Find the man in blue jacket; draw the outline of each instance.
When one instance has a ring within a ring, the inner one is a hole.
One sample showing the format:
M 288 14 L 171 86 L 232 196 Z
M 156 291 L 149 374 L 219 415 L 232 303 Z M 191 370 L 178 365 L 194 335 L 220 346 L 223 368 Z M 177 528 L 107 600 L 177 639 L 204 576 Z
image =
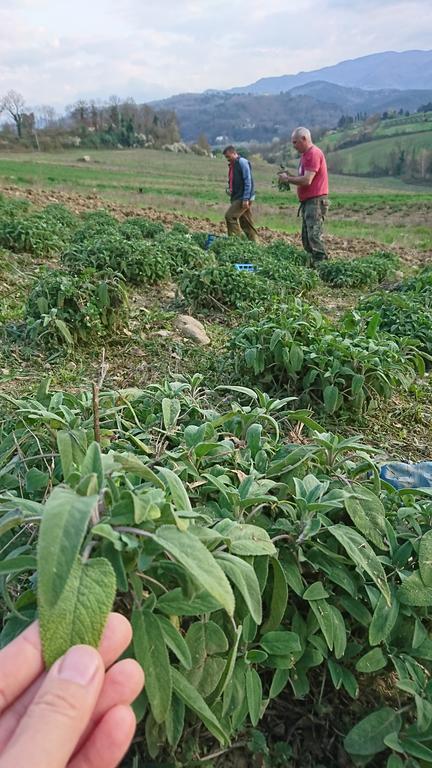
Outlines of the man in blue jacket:
M 258 242 L 258 233 L 254 224 L 251 211 L 252 203 L 255 198 L 254 189 L 254 184 L 250 162 L 238 154 L 234 146 L 230 145 L 224 149 L 223 153 L 229 164 L 228 183 L 228 191 L 230 195 L 231 204 L 225 214 L 228 236 L 238 236 L 244 233 L 249 240 Z

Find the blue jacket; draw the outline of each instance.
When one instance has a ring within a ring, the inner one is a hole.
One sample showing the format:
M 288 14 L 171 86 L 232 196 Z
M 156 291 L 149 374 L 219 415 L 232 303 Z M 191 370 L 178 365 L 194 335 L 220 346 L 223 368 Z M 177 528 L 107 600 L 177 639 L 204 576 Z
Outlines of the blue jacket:
M 231 194 L 231 202 L 238 200 L 253 200 L 255 197 L 255 193 L 254 182 L 250 162 L 245 158 L 239 156 L 234 162 L 233 175 L 233 180 Z

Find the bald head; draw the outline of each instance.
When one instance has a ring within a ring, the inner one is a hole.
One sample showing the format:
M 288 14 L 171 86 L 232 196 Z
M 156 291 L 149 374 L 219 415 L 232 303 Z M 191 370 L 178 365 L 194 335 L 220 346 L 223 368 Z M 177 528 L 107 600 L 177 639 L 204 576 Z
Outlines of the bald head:
M 299 126 L 293 132 L 291 137 L 292 143 L 296 150 L 302 154 L 308 150 L 312 145 L 312 139 L 310 130 L 308 128 Z

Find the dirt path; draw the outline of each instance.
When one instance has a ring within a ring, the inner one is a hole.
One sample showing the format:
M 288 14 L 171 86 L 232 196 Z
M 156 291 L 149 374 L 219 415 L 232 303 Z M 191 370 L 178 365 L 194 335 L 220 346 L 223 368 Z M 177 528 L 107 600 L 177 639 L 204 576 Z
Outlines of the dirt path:
M 0 191 L 9 196 L 28 199 L 37 206 L 43 206 L 52 203 L 61 203 L 77 214 L 91 210 L 103 209 L 108 211 L 119 219 L 140 215 L 144 216 L 149 219 L 162 222 L 165 226 L 170 227 L 177 223 L 183 223 L 192 231 L 206 231 L 217 234 L 225 234 L 224 222 L 216 223 L 206 218 L 195 218 L 186 216 L 176 212 L 167 212 L 152 208 L 139 208 L 112 203 L 93 193 L 85 195 L 58 190 L 52 191 L 31 188 L 27 189 L 9 185 L 0 187 Z M 368 255 L 377 250 L 385 250 L 385 246 L 380 242 L 369 239 L 342 238 L 326 234 L 326 238 L 332 258 L 350 258 Z M 412 265 L 422 265 L 432 260 L 432 252 L 419 252 L 412 249 L 397 247 L 392 247 L 391 251 L 396 253 L 405 262 Z M 276 238 L 282 239 L 297 246 L 301 246 L 300 235 L 290 235 L 264 227 L 259 227 L 259 234 L 264 242 L 269 242 Z

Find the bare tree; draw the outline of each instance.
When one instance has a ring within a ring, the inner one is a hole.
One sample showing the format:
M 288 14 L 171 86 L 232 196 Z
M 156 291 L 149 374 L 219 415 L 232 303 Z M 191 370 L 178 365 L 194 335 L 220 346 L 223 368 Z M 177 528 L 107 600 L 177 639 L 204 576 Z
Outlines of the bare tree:
M 25 107 L 25 102 L 23 96 L 15 91 L 11 90 L 0 100 L 0 112 L 5 111 L 10 115 L 14 122 L 16 127 L 18 138 L 21 139 L 22 135 L 23 119 Z

